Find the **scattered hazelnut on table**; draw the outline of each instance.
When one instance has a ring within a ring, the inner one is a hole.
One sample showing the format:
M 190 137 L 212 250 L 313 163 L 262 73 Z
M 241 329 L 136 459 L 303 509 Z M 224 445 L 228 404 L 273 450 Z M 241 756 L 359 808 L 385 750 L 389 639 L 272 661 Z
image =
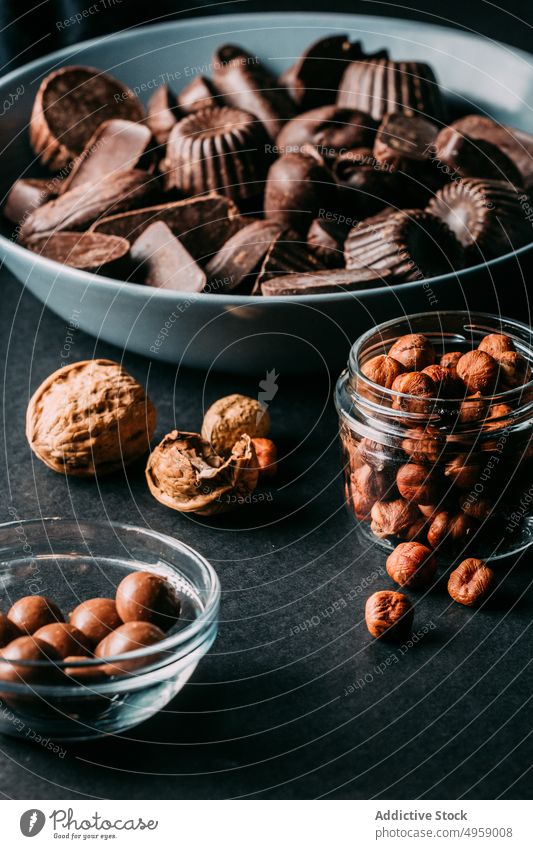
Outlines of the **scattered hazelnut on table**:
M 404 365 L 391 356 L 383 355 L 377 355 L 365 363 L 361 368 L 362 373 L 371 381 L 385 388 L 390 389 L 394 381 L 398 375 L 405 371 Z
M 478 350 L 483 351 L 495 358 L 499 358 L 504 352 L 513 351 L 515 350 L 515 346 L 511 338 L 503 334 L 492 333 L 484 337 L 478 345 Z
M 434 503 L 438 498 L 442 488 L 442 483 L 439 472 L 431 467 L 421 464 L 409 463 L 399 467 L 396 477 L 396 483 L 401 496 L 408 501 L 412 501 L 416 503 L 427 504 Z
M 494 571 L 481 560 L 476 558 L 467 558 L 461 562 L 457 568 L 449 575 L 448 588 L 449 594 L 454 601 L 467 606 L 473 606 L 481 602 L 489 593 L 494 582 Z
M 386 563 L 386 570 L 390 577 L 402 587 L 417 589 L 425 588 L 430 584 L 436 574 L 437 560 L 433 551 L 425 545 L 415 541 L 400 543 L 388 557 Z
M 393 358 L 402 364 L 406 370 L 410 372 L 419 371 L 435 362 L 435 352 L 433 347 L 429 340 L 423 335 L 418 333 L 404 335 L 395 341 L 388 352 L 388 356 Z
M 371 529 L 378 538 L 385 538 L 400 535 L 408 529 L 419 517 L 419 512 L 415 503 L 407 501 L 401 497 L 392 501 L 385 502 L 381 501 L 376 502 L 372 507 L 371 512 Z
M 267 408 L 257 400 L 240 394 L 233 394 L 219 399 L 206 411 L 201 429 L 201 438 L 210 443 L 214 452 L 219 455 L 224 456 L 231 454 L 233 448 L 239 438 L 245 434 L 252 438 L 267 436 L 270 426 L 270 418 Z
M 414 612 L 410 600 L 402 593 L 384 590 L 376 592 L 367 599 L 365 610 L 365 619 L 368 630 L 373 637 L 396 641 L 408 636 L 411 632 L 414 618 Z
M 270 480 L 276 477 L 278 469 L 277 462 L 277 449 L 275 443 L 270 439 L 258 437 L 251 440 L 256 453 L 257 461 L 259 472 L 259 480 Z
M 485 394 L 490 393 L 495 387 L 498 376 L 498 363 L 491 355 L 479 350 L 474 350 L 466 353 L 461 357 L 457 364 L 457 373 L 467 388 L 468 392 L 472 394 L 478 392 Z

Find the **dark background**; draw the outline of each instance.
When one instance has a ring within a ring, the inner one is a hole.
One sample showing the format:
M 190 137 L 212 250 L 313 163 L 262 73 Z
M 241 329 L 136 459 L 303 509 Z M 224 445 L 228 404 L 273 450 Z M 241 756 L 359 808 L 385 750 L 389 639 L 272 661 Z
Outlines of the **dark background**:
M 177 535 L 211 559 L 221 576 L 224 591 L 219 639 L 191 682 L 166 711 L 120 738 L 69 747 L 64 759 L 17 739 L 1 738 L 0 791 L 9 798 L 224 798 L 228 797 L 331 798 L 528 798 L 531 794 L 531 624 L 533 611 L 530 556 L 498 566 L 498 591 L 494 601 L 478 613 L 451 604 L 444 588 L 417 598 L 415 630 L 422 634 L 417 645 L 405 651 L 372 642 L 362 621 L 365 597 L 375 589 L 392 586 L 383 570 L 384 556 L 360 544 L 342 504 L 335 415 L 329 396 L 335 374 L 297 383 L 280 376 L 278 393 L 271 407 L 274 434 L 283 458 L 277 487 L 271 487 L 272 500 L 216 522 L 187 518 L 163 509 L 148 494 L 141 468 L 94 484 L 60 477 L 33 460 L 22 434 L 27 398 L 43 378 L 58 367 L 66 326 L 1 270 L 0 363 L 3 368 L 3 439 L 0 487 L 0 520 L 7 520 L 12 506 L 21 518 L 57 514 L 129 521 Z M 60 34 L 53 24 L 86 4 L 46 2 L 32 12 L 33 3 L 1 2 L 0 58 L 5 69 L 75 40 L 143 23 L 146 7 L 160 16 L 180 16 L 176 2 L 143 4 L 126 1 Z M 124 364 L 147 388 L 159 411 L 158 438 L 178 423 L 183 430 L 197 430 L 201 421 L 202 404 L 235 390 L 257 396 L 258 380 L 180 371 L 126 354 Z M 327 9 L 421 18 L 464 27 L 527 49 L 531 42 L 531 2 L 506 2 L 504 11 L 486 2 L 423 2 L 404 10 L 393 3 L 332 1 Z M 77 332 L 72 353 L 74 359 L 102 356 L 119 359 L 123 353 Z M 271 2 L 267 3 L 222 3 L 209 12 L 323 8 L 323 4 Z M 365 681 L 350 694 L 350 684 Z

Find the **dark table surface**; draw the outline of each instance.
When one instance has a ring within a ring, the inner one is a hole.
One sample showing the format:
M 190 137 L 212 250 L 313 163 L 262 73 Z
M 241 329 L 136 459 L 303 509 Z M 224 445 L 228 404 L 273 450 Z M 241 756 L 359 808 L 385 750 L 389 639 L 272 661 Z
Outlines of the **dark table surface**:
M 3 418 L 0 490 L 0 520 L 7 520 L 13 507 L 20 518 L 54 515 L 125 521 L 172 534 L 200 550 L 217 568 L 224 588 L 219 638 L 184 690 L 165 711 L 125 735 L 87 744 L 67 745 L 64 758 L 15 738 L 0 738 L 0 792 L 7 798 L 314 798 L 528 798 L 531 794 L 531 626 L 533 615 L 530 555 L 497 566 L 499 585 L 496 601 L 481 611 L 469 611 L 451 603 L 443 586 L 417 600 L 414 644 L 398 648 L 372 642 L 363 623 L 364 599 L 376 589 L 393 587 L 384 570 L 384 554 L 361 543 L 343 506 L 335 417 L 328 380 L 293 381 L 279 374 L 279 390 L 271 405 L 272 431 L 282 454 L 279 480 L 266 490 L 267 498 L 223 519 L 207 520 L 175 514 L 155 502 L 147 491 L 141 466 L 95 483 L 58 476 L 33 459 L 24 436 L 24 414 L 29 395 L 48 374 L 60 366 L 67 327 L 1 269 L 0 334 Z M 198 430 L 204 404 L 236 390 L 257 397 L 259 379 L 180 370 L 125 354 L 123 364 L 144 384 L 158 409 L 158 437 L 177 425 L 184 430 Z M 75 331 L 70 355 L 73 360 L 100 356 L 122 359 L 122 352 Z M 493 35 L 523 44 L 523 32 L 517 20 L 493 11 Z

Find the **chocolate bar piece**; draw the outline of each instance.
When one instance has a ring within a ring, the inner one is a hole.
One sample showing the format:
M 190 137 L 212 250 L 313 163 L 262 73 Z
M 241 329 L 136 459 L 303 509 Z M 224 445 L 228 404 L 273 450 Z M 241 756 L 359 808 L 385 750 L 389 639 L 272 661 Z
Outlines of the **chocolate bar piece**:
M 7 219 L 16 224 L 23 222 L 26 217 L 37 208 L 43 205 L 56 196 L 57 192 L 52 190 L 50 180 L 44 179 L 22 178 L 15 182 L 9 192 L 3 210 L 3 214 Z
M 179 117 L 179 112 L 175 96 L 171 92 L 167 85 L 161 85 L 150 98 L 148 102 L 148 109 L 147 124 L 158 145 L 165 146 L 173 126 L 176 124 Z
M 129 243 L 126 239 L 95 233 L 85 233 L 64 231 L 43 236 L 34 237 L 28 240 L 26 247 L 42 256 L 60 263 L 79 269 L 108 275 L 119 276 L 126 273 L 128 267 Z
M 184 292 L 201 292 L 206 282 L 206 276 L 188 252 L 164 222 L 160 221 L 148 226 L 131 247 L 131 258 L 134 263 L 138 263 L 144 273 L 144 280 L 147 285 Z
M 257 294 L 261 293 L 264 283 L 269 279 L 295 273 L 323 270 L 325 266 L 324 262 L 309 248 L 305 242 L 298 242 L 289 234 L 285 231 L 273 240 L 265 256 L 252 293 Z
M 245 287 L 251 289 L 260 266 L 273 241 L 282 231 L 282 226 L 275 221 L 259 220 L 251 223 L 244 227 L 232 236 L 209 261 L 206 267 L 209 292 L 225 292 L 232 291 Z
M 354 291 L 388 285 L 391 275 L 388 269 L 381 270 L 355 266 L 351 269 L 329 269 L 307 273 L 296 273 L 267 280 L 262 285 L 262 294 L 267 297 L 277 296 L 329 294 L 339 292 Z
M 343 267 L 344 263 L 343 247 L 349 228 L 346 224 L 339 223 L 338 219 L 328 220 L 321 218 L 315 218 L 310 227 L 307 236 L 307 244 L 328 268 Z

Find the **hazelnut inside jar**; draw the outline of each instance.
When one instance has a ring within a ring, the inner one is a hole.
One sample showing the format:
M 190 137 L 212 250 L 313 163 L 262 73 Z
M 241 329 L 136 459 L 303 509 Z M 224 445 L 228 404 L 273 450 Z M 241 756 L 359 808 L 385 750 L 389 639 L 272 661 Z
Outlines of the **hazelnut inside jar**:
M 344 491 L 347 508 L 358 523 L 363 536 L 390 550 L 400 543 L 415 541 L 436 551 L 444 564 L 472 546 L 480 557 L 503 557 L 533 542 L 533 398 L 531 329 L 525 324 L 498 316 L 458 311 L 426 313 L 403 317 L 380 325 L 361 336 L 351 348 L 348 366 L 337 382 L 336 397 L 345 479 Z

